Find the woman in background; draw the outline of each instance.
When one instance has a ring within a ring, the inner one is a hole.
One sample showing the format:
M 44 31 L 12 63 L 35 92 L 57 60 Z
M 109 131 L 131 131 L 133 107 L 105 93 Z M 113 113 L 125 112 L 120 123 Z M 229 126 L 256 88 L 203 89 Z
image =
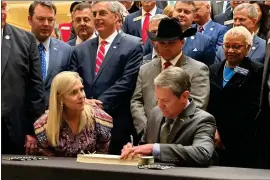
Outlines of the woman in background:
M 69 72 L 65 71 L 58 74 L 53 80 L 51 88 L 51 93 L 49 103 L 49 110 L 44 114 L 33 124 L 38 141 L 37 145 L 38 147 L 38 154 L 50 156 L 63 156 L 74 157 L 83 152 L 88 153 L 98 152 L 99 153 L 107 153 L 111 137 L 112 122 L 112 118 L 99 107 L 91 104 L 85 104 L 85 95 L 82 83 L 82 80 L 76 72 Z

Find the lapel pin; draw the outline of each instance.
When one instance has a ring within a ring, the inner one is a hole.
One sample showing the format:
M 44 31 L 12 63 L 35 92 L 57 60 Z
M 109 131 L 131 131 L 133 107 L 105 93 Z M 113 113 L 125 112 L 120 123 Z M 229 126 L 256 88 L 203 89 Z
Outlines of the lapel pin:
M 116 49 L 116 46 L 113 46 L 114 49 Z
M 210 28 L 211 31 L 213 31 L 213 28 Z
M 191 39 L 194 39 L 194 36 L 191 36 Z
M 58 49 L 54 47 L 54 50 L 56 50 Z
M 253 50 L 257 49 L 253 46 L 252 49 Z
M 5 39 L 9 40 L 11 38 L 9 37 L 11 36 L 7 35 L 6 34 Z

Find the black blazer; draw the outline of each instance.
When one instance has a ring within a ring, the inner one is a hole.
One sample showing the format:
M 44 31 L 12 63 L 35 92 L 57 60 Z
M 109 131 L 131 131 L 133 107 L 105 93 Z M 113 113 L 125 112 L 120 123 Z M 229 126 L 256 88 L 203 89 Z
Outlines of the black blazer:
M 233 12 L 232 10 L 230 11 L 226 11 L 223 13 L 219 14 L 214 17 L 214 21 L 222 25 L 224 25 L 228 27 L 230 30 L 233 26 L 233 23 L 229 24 L 227 24 L 225 25 L 224 23 L 229 20 L 232 20 L 233 18 Z
M 45 109 L 44 98 L 44 87 L 41 74 L 41 68 L 38 50 L 35 38 L 32 34 L 10 25 L 6 24 L 3 30 L 1 62 L 1 89 L 2 93 L 1 106 L 1 113 L 2 127 L 6 132 L 2 135 L 2 139 L 10 140 L 9 145 L 13 147 L 3 147 L 2 150 L 8 148 L 15 150 L 7 153 L 24 153 L 24 143 L 26 134 L 34 134 L 33 124 L 38 117 L 43 114 Z
M 255 120 L 259 111 L 260 93 L 263 69 L 263 65 L 257 62 L 253 61 L 246 57 L 239 66 L 248 70 L 249 71 L 246 76 L 236 72 L 223 88 L 223 72 L 225 61 L 210 66 L 210 95 L 208 107 L 208 112 L 215 117 L 217 125 L 217 129 L 224 144 L 229 157 L 228 161 L 230 166 L 235 166 L 252 167 L 253 157 L 259 156 L 255 152 L 257 149 L 255 138 L 257 125 Z
M 254 135 L 255 131 L 255 126 L 254 121 L 256 116 L 259 111 L 260 90 L 261 86 L 262 79 L 263 67 L 260 63 L 253 61 L 246 57 L 239 66 L 248 70 L 249 70 L 248 75 L 243 75 L 239 73 L 235 73 L 228 83 L 223 88 L 223 72 L 225 61 L 210 66 L 210 95 L 208 107 L 208 112 L 212 114 L 215 118 L 217 123 L 217 128 L 220 133 L 221 138 L 225 145 L 226 149 L 239 147 L 240 144 L 244 142 L 249 142 L 249 138 Z M 241 142 L 238 137 L 241 135 Z

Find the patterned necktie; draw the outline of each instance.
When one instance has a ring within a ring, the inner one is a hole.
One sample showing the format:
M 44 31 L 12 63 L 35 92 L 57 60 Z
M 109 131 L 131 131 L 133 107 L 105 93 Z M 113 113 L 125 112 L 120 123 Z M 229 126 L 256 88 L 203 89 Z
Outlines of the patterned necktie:
M 199 31 L 201 33 L 202 33 L 204 29 L 203 30 L 203 26 L 199 26 L 198 32 Z
M 107 43 L 107 42 L 103 40 L 101 43 L 99 48 L 98 51 L 96 59 L 96 63 L 95 74 L 96 76 L 103 62 L 105 55 L 105 46 Z
M 166 61 L 163 65 L 163 70 L 167 69 L 168 67 L 172 65 L 172 63 L 168 61 Z
M 151 14 L 147 12 L 145 15 L 145 18 L 143 23 L 142 32 L 142 39 L 144 45 L 148 37 L 147 32 L 147 31 L 149 27 L 150 15 Z
M 160 139 L 160 143 L 166 144 L 168 140 L 168 137 L 170 133 L 171 129 L 171 125 L 174 121 L 174 119 L 165 119 L 165 121 L 163 125 L 161 126 Z
M 44 49 L 45 51 L 45 48 L 43 44 L 41 42 L 38 46 L 39 53 L 40 57 L 41 63 L 42 77 L 44 81 L 46 78 L 46 61 L 45 57 L 46 55 Z

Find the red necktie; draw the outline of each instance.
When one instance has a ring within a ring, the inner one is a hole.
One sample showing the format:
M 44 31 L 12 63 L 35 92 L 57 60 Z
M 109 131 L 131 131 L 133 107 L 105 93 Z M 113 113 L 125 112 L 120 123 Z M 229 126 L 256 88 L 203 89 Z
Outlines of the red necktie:
M 166 61 L 163 65 L 163 70 L 167 69 L 168 67 L 172 65 L 172 63 L 168 61 Z
M 151 14 L 147 12 L 145 15 L 145 18 L 143 23 L 142 32 L 142 40 L 145 45 L 145 42 L 147 39 L 148 38 L 147 31 L 149 27 L 150 15 Z
M 101 66 L 105 56 L 105 46 L 107 43 L 106 41 L 102 41 L 99 48 L 96 59 L 96 63 L 95 74 L 97 75 L 98 72 Z
M 202 33 L 203 31 L 203 26 L 200 26 L 199 28 L 199 32 Z

